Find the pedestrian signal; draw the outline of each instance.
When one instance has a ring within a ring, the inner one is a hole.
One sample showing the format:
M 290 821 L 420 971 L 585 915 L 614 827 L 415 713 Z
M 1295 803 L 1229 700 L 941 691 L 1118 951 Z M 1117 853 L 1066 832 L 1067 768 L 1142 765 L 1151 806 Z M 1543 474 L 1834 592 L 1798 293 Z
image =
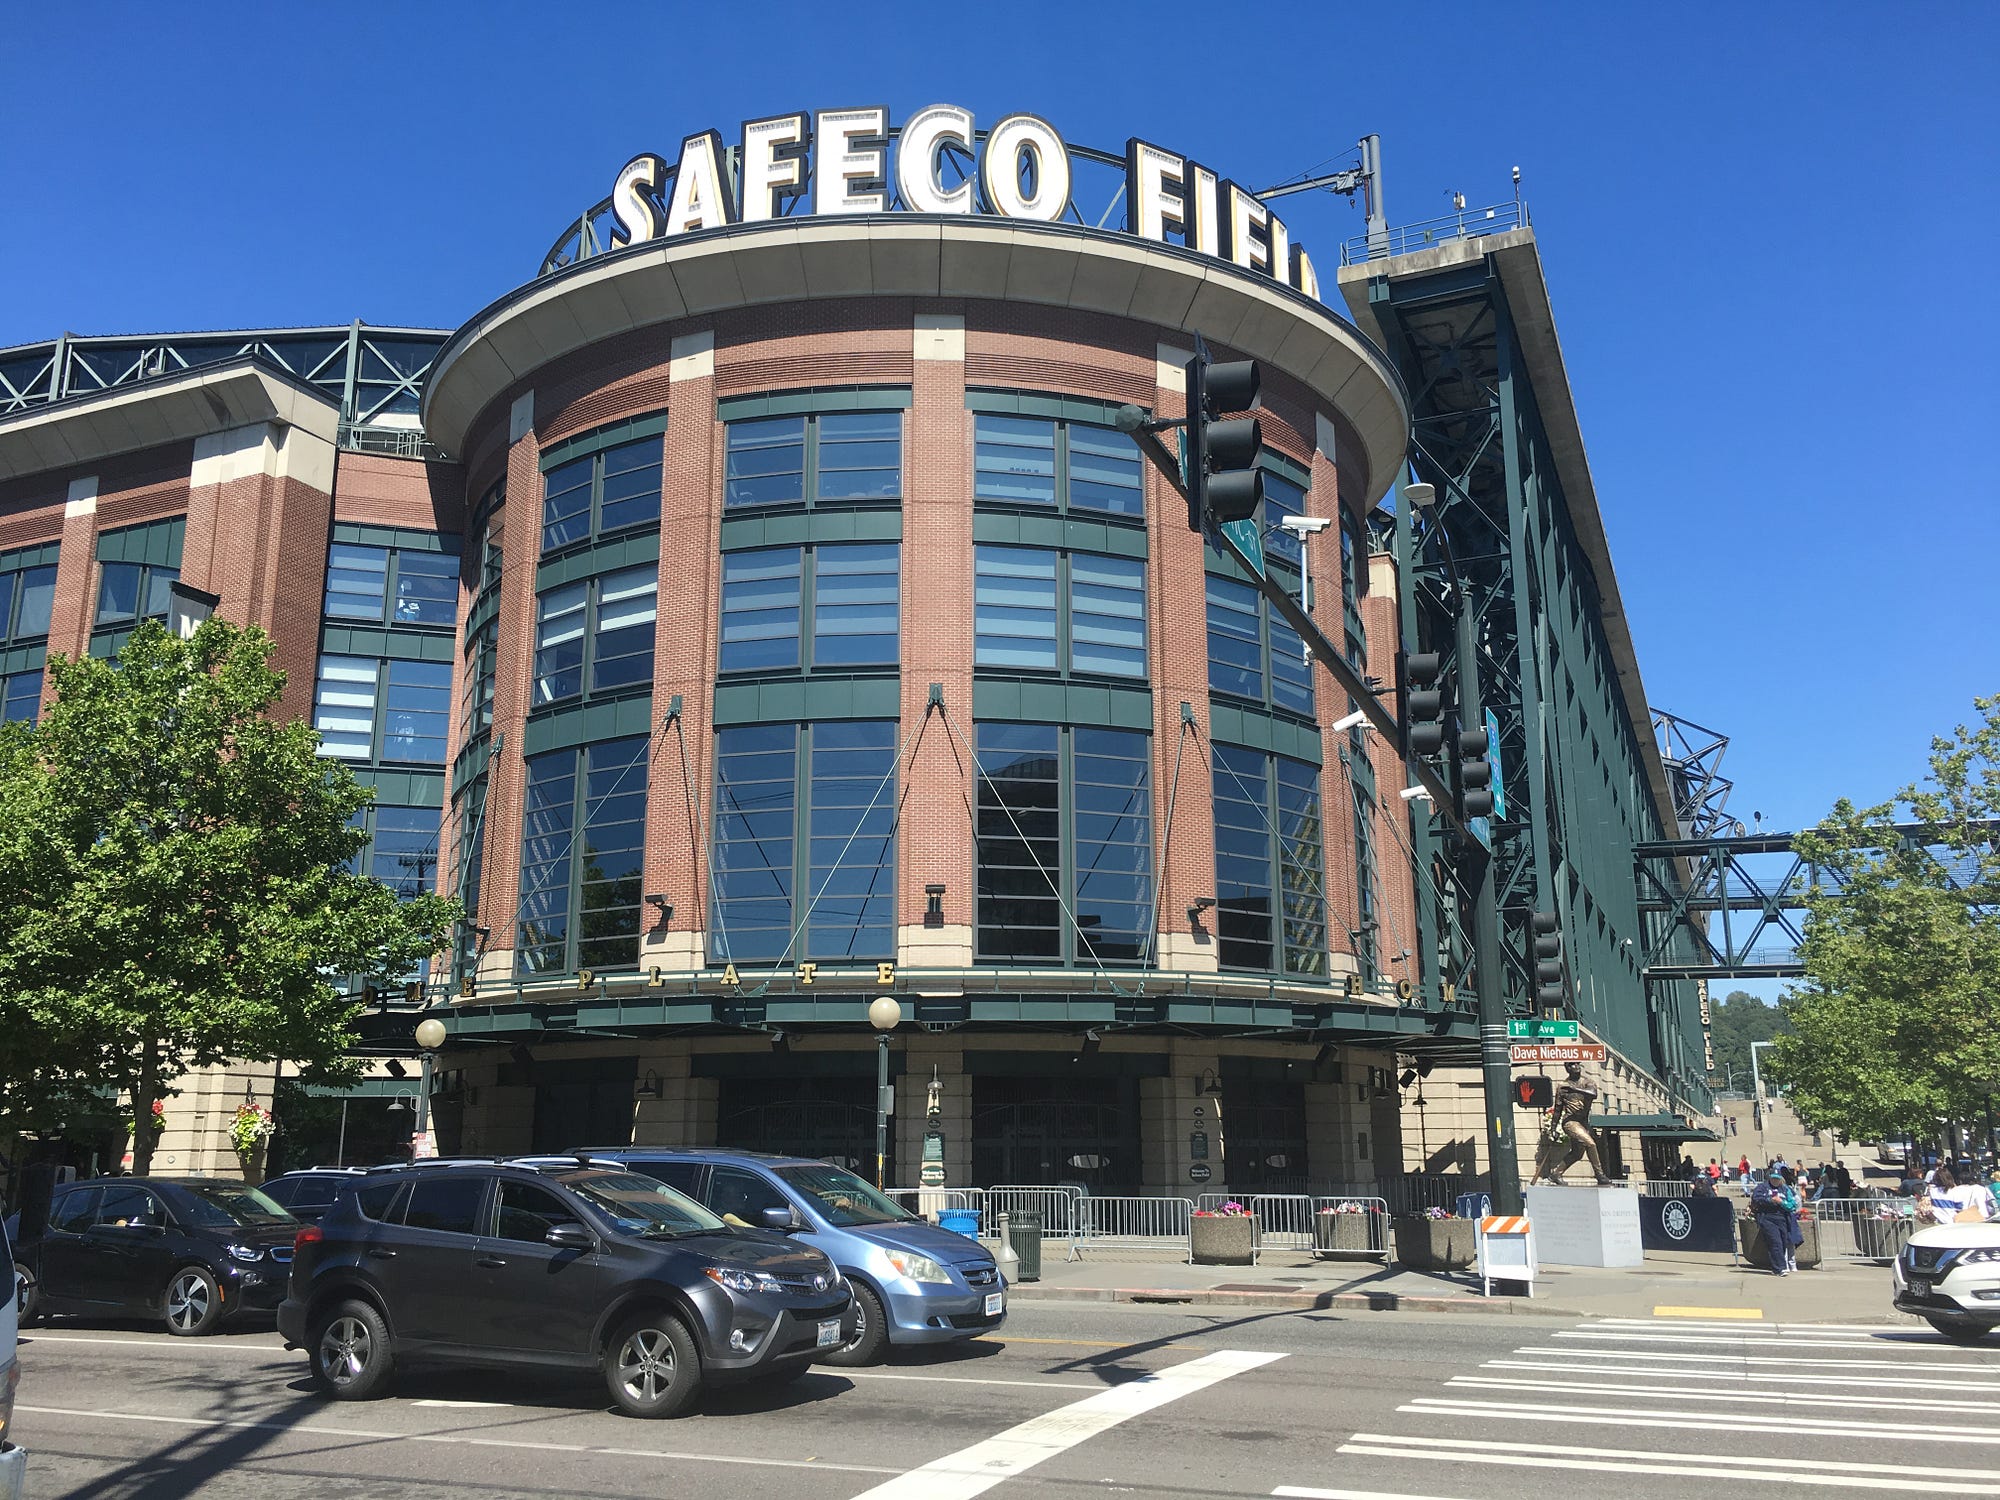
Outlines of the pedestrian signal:
M 1553 1079 L 1545 1075 L 1533 1075 L 1516 1078 L 1514 1082 L 1517 1101 L 1520 1106 L 1545 1111 L 1553 1106 Z

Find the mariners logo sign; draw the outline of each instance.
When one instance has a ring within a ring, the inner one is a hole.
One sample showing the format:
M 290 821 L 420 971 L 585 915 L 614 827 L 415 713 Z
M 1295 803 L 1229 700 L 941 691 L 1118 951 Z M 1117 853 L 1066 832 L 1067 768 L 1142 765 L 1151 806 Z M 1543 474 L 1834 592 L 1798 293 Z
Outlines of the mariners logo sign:
M 1693 1227 L 1693 1215 L 1686 1203 L 1678 1199 L 1668 1199 L 1662 1208 L 1662 1226 L 1666 1234 L 1675 1241 L 1685 1241 L 1691 1234 Z

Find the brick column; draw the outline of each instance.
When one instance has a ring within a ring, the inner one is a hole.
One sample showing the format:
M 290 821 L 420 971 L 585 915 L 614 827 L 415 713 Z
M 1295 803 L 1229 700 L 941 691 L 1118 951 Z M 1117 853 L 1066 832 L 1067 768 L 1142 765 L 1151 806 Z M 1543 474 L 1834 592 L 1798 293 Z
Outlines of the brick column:
M 1215 895 L 1215 861 L 1209 721 L 1204 540 L 1186 528 L 1185 502 L 1147 464 L 1149 658 L 1154 712 L 1154 841 L 1162 876 L 1158 898 L 1158 967 L 1174 971 L 1214 972 L 1218 966 L 1215 911 L 1209 910 L 1198 929 L 1185 915 L 1198 898 Z M 1169 418 L 1185 415 L 1185 366 L 1193 351 L 1160 344 L 1157 351 L 1154 415 Z M 1180 791 L 1171 828 L 1166 818 L 1178 760 Z M 1183 728 L 1182 703 L 1190 706 L 1193 728 Z
M 495 750 L 488 767 L 480 922 L 491 930 L 477 967 L 480 979 L 504 980 L 513 977 L 525 775 L 522 756 L 526 712 L 531 704 L 536 562 L 539 554 L 541 501 L 539 449 L 534 430 L 534 392 L 518 393 L 509 411 L 507 487 L 510 534 L 498 610 L 493 731 Z
M 87 653 L 95 596 L 95 547 L 97 531 L 98 477 L 93 475 L 72 479 L 67 488 L 47 650 L 49 655 L 64 654 L 76 658 Z M 46 676 L 44 682 L 45 704 L 49 690 Z
M 978 801 L 970 748 L 952 735 L 973 736 L 973 584 L 971 418 L 965 407 L 965 320 L 961 312 L 939 310 L 915 314 L 912 406 L 906 430 L 901 579 L 901 733 L 919 735 L 901 769 L 899 792 L 904 806 L 922 814 L 900 822 L 898 843 L 898 953 L 903 964 L 919 967 L 963 967 L 972 963 L 975 913 L 975 849 L 970 808 Z M 944 884 L 944 927 L 923 927 L 926 884 Z M 931 683 L 941 684 L 948 719 L 927 709 Z
M 1378 790 L 1375 836 L 1382 897 L 1382 930 L 1391 940 L 1382 950 L 1384 972 L 1393 980 L 1421 984 L 1433 956 L 1420 953 L 1416 884 L 1420 877 L 1405 849 L 1414 845 L 1408 831 L 1411 805 L 1397 795 L 1409 782 L 1396 746 L 1382 735 L 1371 733 L 1366 739 Z M 1366 572 L 1370 590 L 1359 603 L 1368 640 L 1367 670 L 1385 683 L 1394 685 L 1400 639 L 1399 578 L 1394 560 L 1387 554 L 1372 554 Z M 1406 947 L 1412 956 L 1394 963 L 1394 954 Z
M 1326 667 L 1314 664 L 1315 703 L 1322 741 L 1321 800 L 1330 971 L 1336 974 L 1358 972 L 1360 965 L 1353 936 L 1360 919 L 1353 788 L 1340 756 L 1352 751 L 1348 733 L 1334 733 L 1328 726 L 1349 713 L 1348 696 L 1338 689 Z M 1307 513 L 1331 519 L 1333 526 L 1305 542 L 1305 556 L 1311 575 L 1315 622 L 1337 648 L 1345 648 L 1341 522 L 1334 424 L 1323 414 L 1315 411 Z
M 669 419 L 665 442 L 653 709 L 644 890 L 665 895 L 675 914 L 663 931 L 653 908 L 645 908 L 640 963 L 674 969 L 697 969 L 705 963 L 710 900 L 708 853 L 696 840 L 712 831 L 713 688 L 719 618 L 722 433 L 715 408 L 715 335 L 708 329 L 672 339 L 669 366 Z M 681 698 L 681 720 L 667 724 L 673 697 Z M 683 1142 L 694 1143 L 683 1113 Z

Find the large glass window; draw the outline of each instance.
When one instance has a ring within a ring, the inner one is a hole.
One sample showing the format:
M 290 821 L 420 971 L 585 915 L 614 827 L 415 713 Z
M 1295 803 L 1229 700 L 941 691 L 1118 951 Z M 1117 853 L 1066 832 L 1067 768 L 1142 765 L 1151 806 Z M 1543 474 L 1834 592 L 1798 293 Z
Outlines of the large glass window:
M 585 693 L 603 692 L 652 683 L 658 566 L 650 563 L 543 591 L 537 598 L 534 706 L 540 707 Z
M 1219 956 L 1221 967 L 1322 978 L 1327 972 L 1323 846 L 1318 769 L 1294 759 L 1217 743 L 1214 747 L 1213 790 L 1216 850 Z
M 180 568 L 151 564 L 109 562 L 100 564 L 99 590 L 94 625 L 99 627 L 132 624 L 146 618 L 165 620 L 169 610 L 171 585 L 179 578 Z
M 636 966 L 641 922 L 648 738 L 637 736 L 528 757 L 516 956 L 518 972 L 526 975 Z
M 359 815 L 372 834 L 371 843 L 357 856 L 356 871 L 388 886 L 405 900 L 434 890 L 438 863 L 441 809 L 437 807 L 372 804 Z
M 321 655 L 315 699 L 314 727 L 321 733 L 321 754 L 356 761 L 439 764 L 446 758 L 452 669 L 449 663 Z
M 606 448 L 552 467 L 544 474 L 543 551 L 547 552 L 594 537 L 637 526 L 658 523 L 663 464 L 663 437 L 655 435 Z
M 1256 588 L 1211 574 L 1206 579 L 1210 690 L 1245 698 L 1310 716 L 1314 709 L 1312 671 L 1303 642 Z
M 5 556 L 0 556 L 0 642 L 26 641 L 45 638 L 49 632 L 56 573 L 54 562 L 24 567 L 10 566 Z
M 901 496 L 902 416 L 898 410 L 863 412 L 831 412 L 745 419 L 728 423 L 725 465 L 725 506 L 732 507 L 771 504 L 830 503 L 867 503 L 894 500 Z
M 891 958 L 895 950 L 894 908 L 896 724 L 885 721 L 824 721 L 810 725 L 761 725 L 721 730 L 717 737 L 717 775 L 710 932 L 712 962 L 776 961 L 785 957 L 833 963 Z
M 497 652 L 497 620 L 490 620 L 472 634 L 464 646 L 460 690 L 461 741 L 489 728 L 492 722 Z
M 978 725 L 977 951 L 985 961 L 1088 965 L 1143 962 L 1152 951 L 1152 868 L 1149 736 L 1144 733 L 1086 727 L 986 722 Z
M 37 669 L 0 676 L 0 721 L 34 721 L 38 718 L 43 681 L 43 670 Z
M 1102 512 L 1143 520 L 1142 460 L 1131 438 L 1114 428 L 1078 422 L 981 412 L 974 415 L 975 457 L 974 498 L 1005 503 Z
M 1359 785 L 1353 787 L 1357 901 L 1356 908 L 1355 954 L 1364 978 L 1373 980 L 1379 972 L 1379 929 L 1381 913 L 1377 898 L 1374 829 L 1374 801 Z
M 460 564 L 456 553 L 342 542 L 330 546 L 324 609 L 326 618 L 402 625 L 451 626 L 456 620 Z
M 1137 559 L 1009 546 L 981 545 L 975 548 L 975 665 L 1000 670 L 1068 671 L 1142 678 L 1146 677 L 1145 564 Z
M 899 598 L 899 544 L 888 542 L 752 549 L 724 554 L 719 669 L 728 672 L 895 665 L 898 658 Z

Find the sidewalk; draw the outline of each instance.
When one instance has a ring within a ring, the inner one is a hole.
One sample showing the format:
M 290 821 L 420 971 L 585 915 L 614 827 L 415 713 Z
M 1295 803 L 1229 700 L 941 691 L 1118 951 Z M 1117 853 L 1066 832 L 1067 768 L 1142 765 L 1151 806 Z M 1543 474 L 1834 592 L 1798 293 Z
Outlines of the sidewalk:
M 1052 1240 L 1045 1244 L 1041 1280 L 1010 1287 L 1011 1300 L 1080 1300 L 1268 1308 L 1477 1313 L 1562 1317 L 1653 1317 L 1659 1308 L 1696 1309 L 1692 1316 L 1735 1317 L 1774 1323 L 1868 1323 L 1914 1325 L 1916 1320 L 1889 1307 L 1889 1268 L 1865 1262 L 1828 1265 L 1783 1278 L 1743 1267 L 1724 1254 L 1648 1252 L 1644 1267 L 1613 1269 L 1543 1265 L 1532 1297 L 1482 1297 L 1478 1280 L 1464 1273 L 1427 1273 L 1362 1261 L 1315 1261 L 1304 1251 L 1269 1251 L 1252 1267 L 1195 1266 L 1165 1256 L 1087 1250 L 1081 1261 L 1066 1261 L 1067 1244 Z

